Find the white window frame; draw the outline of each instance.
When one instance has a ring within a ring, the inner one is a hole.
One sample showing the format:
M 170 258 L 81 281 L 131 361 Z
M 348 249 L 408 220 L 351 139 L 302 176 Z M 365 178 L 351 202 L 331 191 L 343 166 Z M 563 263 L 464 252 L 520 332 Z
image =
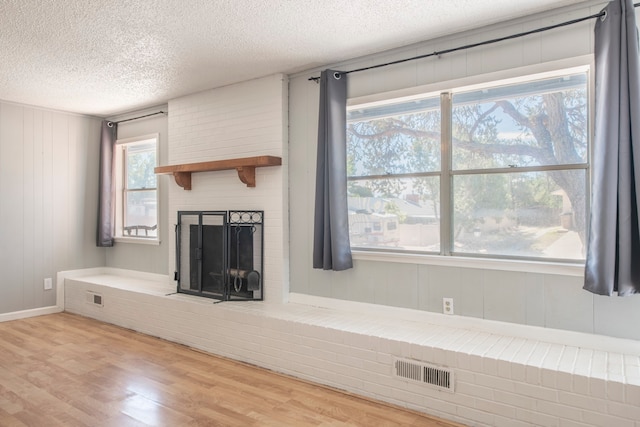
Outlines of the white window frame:
M 443 93 L 452 93 L 480 89 L 489 85 L 505 85 L 519 83 L 535 79 L 549 78 L 568 73 L 588 71 L 589 125 L 590 134 L 593 135 L 593 104 L 594 80 L 593 76 L 594 62 L 593 54 L 578 57 L 527 66 L 469 77 L 387 92 L 351 98 L 347 99 L 347 109 L 368 108 L 387 103 L 391 100 L 395 102 L 439 95 Z M 386 251 L 381 249 L 369 250 L 362 250 L 356 247 L 351 247 L 354 260 L 405 263 L 470 268 L 478 268 L 520 272 L 525 272 L 582 277 L 584 273 L 584 261 L 572 262 L 562 262 L 540 259 L 531 260 L 521 259 L 512 259 L 495 255 L 488 257 L 477 257 L 472 255 L 424 254 L 396 251 Z M 587 175 L 590 182 L 591 164 L 587 162 Z M 441 164 L 443 172 L 448 165 Z M 591 158 L 591 145 L 588 158 Z M 451 221 L 448 216 L 446 222 Z
M 155 140 L 156 152 L 156 167 L 159 157 L 159 151 L 160 137 L 158 133 L 116 140 L 115 153 L 114 154 L 115 170 L 115 185 L 116 195 L 115 199 L 116 213 L 115 217 L 116 219 L 114 241 L 124 243 L 131 243 L 151 245 L 159 245 L 161 240 L 160 221 L 160 193 L 159 189 L 161 180 L 157 180 L 155 191 L 157 207 L 156 212 L 158 225 L 155 237 L 133 236 L 123 234 L 124 222 L 124 214 L 126 203 L 125 199 L 126 195 L 125 184 L 126 186 L 124 148 L 129 145 L 149 140 Z

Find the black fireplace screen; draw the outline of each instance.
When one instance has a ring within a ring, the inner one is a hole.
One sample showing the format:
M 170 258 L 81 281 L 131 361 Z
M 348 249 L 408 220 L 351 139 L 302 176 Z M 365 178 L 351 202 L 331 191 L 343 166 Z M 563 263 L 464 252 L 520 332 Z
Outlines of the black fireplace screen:
M 263 211 L 179 211 L 176 232 L 176 246 L 178 292 L 203 296 L 227 301 L 232 300 L 263 300 Z

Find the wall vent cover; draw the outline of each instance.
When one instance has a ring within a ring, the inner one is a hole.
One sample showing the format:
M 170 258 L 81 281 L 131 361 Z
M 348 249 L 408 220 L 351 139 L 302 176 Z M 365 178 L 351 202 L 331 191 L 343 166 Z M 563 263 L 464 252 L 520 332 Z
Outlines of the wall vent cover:
M 394 358 L 394 376 L 400 378 L 406 379 L 428 385 L 438 389 L 450 392 L 454 392 L 454 377 L 452 369 L 435 366 L 427 363 L 404 359 Z
M 86 296 L 86 302 L 89 304 L 101 307 L 103 307 L 103 299 L 102 295 L 91 291 L 87 291 Z

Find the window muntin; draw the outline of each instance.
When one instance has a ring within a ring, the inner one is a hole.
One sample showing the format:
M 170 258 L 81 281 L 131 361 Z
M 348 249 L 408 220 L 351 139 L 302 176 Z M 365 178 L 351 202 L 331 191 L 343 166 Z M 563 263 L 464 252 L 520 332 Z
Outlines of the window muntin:
M 130 139 L 117 142 L 118 182 L 117 213 L 117 237 L 135 238 L 153 240 L 158 240 L 158 217 L 157 178 L 154 172 L 157 162 L 157 137 L 145 137 L 138 139 Z
M 588 154 L 589 150 L 588 71 L 584 71 L 559 72 L 552 77 L 523 79 L 517 84 L 489 84 L 479 89 L 443 92 L 442 97 L 403 101 L 378 102 L 372 107 L 354 105 L 348 108 L 347 146 L 349 207 L 352 245 L 353 249 L 417 252 L 533 259 L 584 260 L 585 223 L 588 209 Z M 436 206 L 431 215 L 444 237 L 416 245 L 420 233 L 410 220 L 409 209 L 401 209 L 409 203 Z M 372 227 L 363 227 L 361 223 L 374 220 L 373 216 L 396 216 L 394 235 L 382 240 Z M 440 124 L 441 117 L 451 117 L 451 121 Z M 418 180 L 429 180 L 430 186 L 420 185 Z M 364 202 L 362 198 L 376 199 L 376 203 Z

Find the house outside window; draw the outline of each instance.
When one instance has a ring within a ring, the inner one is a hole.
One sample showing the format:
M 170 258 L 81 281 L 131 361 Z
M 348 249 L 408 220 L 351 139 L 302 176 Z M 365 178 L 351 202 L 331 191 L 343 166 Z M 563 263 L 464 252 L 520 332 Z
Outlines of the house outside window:
M 116 141 L 116 187 L 117 191 L 116 204 L 116 239 L 128 241 L 149 242 L 159 242 L 158 225 L 158 181 L 153 169 L 157 166 L 158 135 L 147 135 L 141 137 L 124 139 Z
M 587 66 L 561 71 L 468 87 L 349 105 L 347 112 L 347 149 L 349 220 L 351 244 L 355 250 L 565 261 L 584 260 L 588 211 L 589 157 L 589 71 Z

